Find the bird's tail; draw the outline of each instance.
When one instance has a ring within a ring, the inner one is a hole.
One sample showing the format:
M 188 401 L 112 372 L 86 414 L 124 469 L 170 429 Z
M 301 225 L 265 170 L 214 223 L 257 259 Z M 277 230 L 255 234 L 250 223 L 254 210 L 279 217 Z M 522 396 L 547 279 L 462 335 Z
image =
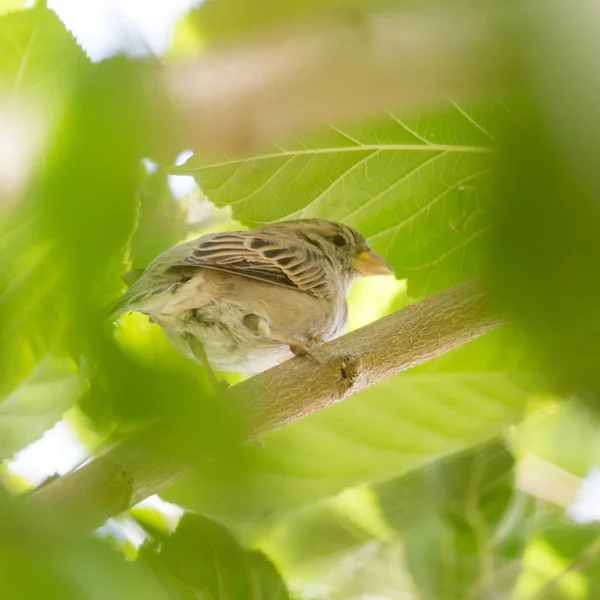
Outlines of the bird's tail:
M 136 269 L 125 272 L 120 276 L 129 289 L 102 311 L 101 316 L 102 321 L 112 321 L 122 314 L 127 311 L 130 306 L 135 302 L 135 297 L 140 295 L 135 293 L 134 292 L 134 286 L 141 277 L 143 273 L 143 269 Z
M 143 286 L 133 286 L 125 292 L 122 296 L 106 307 L 103 313 L 103 320 L 114 320 L 120 315 L 130 310 L 136 311 L 149 314 L 156 310 L 156 298 L 162 294 L 169 291 L 177 282 L 170 281 L 166 282 L 163 281 L 151 287 Z
M 114 321 L 119 316 L 127 311 L 131 304 L 132 296 L 128 292 L 126 292 L 103 309 L 101 313 L 101 321 Z

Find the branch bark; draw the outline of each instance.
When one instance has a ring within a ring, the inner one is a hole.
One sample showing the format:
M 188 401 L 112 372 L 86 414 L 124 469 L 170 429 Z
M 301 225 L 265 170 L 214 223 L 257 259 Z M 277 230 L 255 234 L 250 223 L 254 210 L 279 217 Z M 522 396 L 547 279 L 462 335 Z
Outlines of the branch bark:
M 357 9 L 340 9 L 216 51 L 196 61 L 168 67 L 159 86 L 165 88 L 180 125 L 177 138 L 181 147 L 226 152 L 246 152 L 274 140 L 323 123 L 370 116 L 384 109 L 403 109 L 447 102 L 448 98 L 463 99 L 499 92 L 509 85 L 515 74 L 505 33 L 506 8 L 496 12 L 444 6 L 440 4 L 408 11 L 367 12 Z
M 495 329 L 504 321 L 491 304 L 479 281 L 473 280 L 457 285 L 416 303 L 318 348 L 319 364 L 308 358 L 296 358 L 236 385 L 227 392 L 226 399 L 244 417 L 247 441 L 255 440 L 273 431 L 342 400 L 394 375 L 431 359 Z M 156 437 L 161 435 L 160 430 L 154 429 L 138 435 L 78 469 L 45 485 L 30 496 L 30 502 L 42 509 L 68 518 L 71 524 L 85 529 L 97 526 L 105 519 L 128 508 L 182 478 L 191 469 L 182 459 L 156 453 Z

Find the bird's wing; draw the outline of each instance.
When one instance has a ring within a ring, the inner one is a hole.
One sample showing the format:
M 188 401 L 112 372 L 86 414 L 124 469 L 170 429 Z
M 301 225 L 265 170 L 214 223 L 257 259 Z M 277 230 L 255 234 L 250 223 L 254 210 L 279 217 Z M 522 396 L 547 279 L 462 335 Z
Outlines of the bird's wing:
M 260 232 L 233 232 L 204 236 L 191 246 L 185 256 L 176 261 L 173 266 L 193 266 L 214 269 L 267 282 L 281 286 L 306 292 L 316 297 L 326 297 L 333 293 L 335 283 L 328 270 L 333 271 L 333 266 L 326 257 L 321 255 L 321 251 L 298 241 L 264 234 Z

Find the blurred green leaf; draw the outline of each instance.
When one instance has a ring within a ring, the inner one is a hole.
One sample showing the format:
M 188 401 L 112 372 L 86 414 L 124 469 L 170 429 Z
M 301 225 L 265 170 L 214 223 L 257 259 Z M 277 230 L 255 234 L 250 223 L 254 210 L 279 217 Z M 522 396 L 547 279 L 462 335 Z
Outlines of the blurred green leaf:
M 138 194 L 142 183 L 141 160 L 150 149 L 152 133 L 148 132 L 148 119 L 164 116 L 150 110 L 142 97 L 140 83 L 148 77 L 153 65 L 118 58 L 91 65 L 77 74 L 69 108 L 57 129 L 47 156 L 44 172 L 34 198 L 38 228 L 43 240 L 52 247 L 57 270 L 61 273 L 62 302 L 69 318 L 63 336 L 69 351 L 79 361 L 82 356 L 90 386 L 80 405 L 104 434 L 113 433 L 120 437 L 163 419 L 165 431 L 156 436 L 157 453 L 185 452 L 192 463 L 200 447 L 230 451 L 237 448 L 237 421 L 223 403 L 215 405 L 214 398 L 207 398 L 199 378 L 190 373 L 192 364 L 183 369 L 173 366 L 150 368 L 122 352 L 108 337 L 107 324 L 102 322 L 101 311 L 121 288 L 120 275 L 138 212 Z
M 49 520 L 48 516 L 31 511 L 21 501 L 6 497 L 4 490 L 0 488 L 0 586 L 4 600 L 96 600 L 130 600 L 137 597 L 146 600 L 167 600 L 172 597 L 167 594 L 160 582 L 143 565 L 127 562 L 124 557 L 98 540 L 69 533 L 64 523 Z
M 36 201 L 43 234 L 53 243 L 63 276 L 64 301 L 70 311 L 66 336 L 74 356 L 84 355 L 92 384 L 83 406 L 96 418 L 98 405 L 109 414 L 108 419 L 118 417 L 131 421 L 152 422 L 169 405 L 165 391 L 179 388 L 171 383 L 178 380 L 181 402 L 185 403 L 191 397 L 200 400 L 203 396 L 200 386 L 182 374 L 180 381 L 173 372 L 163 379 L 160 371 L 150 375 L 133 360 L 128 360 L 107 338 L 100 311 L 115 297 L 122 286 L 120 278 L 127 246 L 134 229 L 138 206 L 138 193 L 141 182 L 141 160 L 144 155 L 146 115 L 140 114 L 139 78 L 145 76 L 144 65 L 123 59 L 115 59 L 91 66 L 80 75 L 68 112 L 57 131 L 48 155 L 46 168 Z M 139 409 L 146 402 L 145 412 Z
M 0 394 L 6 397 L 6 403 L 0 406 L 1 456 L 10 454 L 32 441 L 55 422 L 77 397 L 76 373 L 69 367 L 69 375 L 60 367 L 55 375 L 63 381 L 51 382 L 51 364 L 73 364 L 68 355 L 68 344 L 64 337 L 69 317 L 69 309 L 64 292 L 65 274 L 63 264 L 52 240 L 41 233 L 40 212 L 33 199 L 39 189 L 32 185 L 30 191 L 22 197 L 10 198 L 6 206 L 0 205 Z M 48 133 L 61 117 L 78 75 L 87 64 L 84 54 L 53 12 L 40 5 L 33 9 L 7 14 L 0 17 L 0 93 L 8 103 L 27 108 L 20 116 L 23 120 L 23 134 L 33 138 L 32 157 L 21 155 L 15 146 L 15 160 L 33 163 L 13 165 L 15 169 L 22 169 L 25 177 L 37 181 L 44 161 L 39 158 L 45 142 L 43 133 Z
M 214 521 L 198 515 L 186 514 L 180 521 L 174 533 L 168 537 L 161 537 L 157 552 L 152 546 L 147 546 L 141 550 L 141 560 L 146 561 L 159 573 L 168 572 L 174 577 L 184 598 L 209 598 L 213 600 L 237 599 L 242 600 L 288 600 L 289 596 L 284 583 L 273 565 L 261 552 L 243 549 L 225 528 Z
M 0 403 L 0 460 L 7 458 L 39 438 L 59 420 L 64 412 L 75 403 L 83 391 L 85 382 L 72 363 L 48 359 L 40 362 L 25 380 Z
M 300 584 L 308 584 L 312 581 L 318 581 L 327 586 L 335 586 L 340 572 L 347 569 L 347 563 L 352 561 L 352 557 L 373 548 L 394 541 L 394 532 L 385 520 L 374 486 L 361 485 L 314 504 L 309 504 L 299 509 L 266 521 L 262 526 L 244 531 L 244 535 L 253 540 L 255 544 L 269 555 L 275 557 L 286 580 Z
M 494 441 L 462 453 L 432 462 L 422 469 L 382 484 L 348 490 L 340 495 L 275 520 L 259 538 L 259 545 L 277 559 L 286 578 L 303 586 L 317 580 L 329 591 L 328 597 L 343 600 L 359 599 L 369 594 L 390 598 L 463 599 L 468 598 L 509 597 L 521 569 L 521 560 L 533 526 L 533 503 L 514 489 L 514 461 L 501 443 Z
M 24 0 L 0 0 L 0 15 L 14 11 L 24 8 L 26 1 Z
M 63 121 L 50 151 L 44 180 L 38 200 L 46 235 L 56 242 L 69 271 L 70 297 L 76 301 L 77 310 L 95 314 L 74 314 L 79 319 L 97 319 L 101 308 L 119 287 L 124 252 L 134 228 L 137 205 L 137 195 L 141 181 L 140 164 L 142 156 L 142 123 L 131 114 L 136 109 L 133 84 L 125 87 L 125 80 L 134 80 L 139 74 L 138 65 L 124 60 L 114 60 L 91 66 L 82 76 L 67 117 Z M 96 160 L 90 162 L 86 156 L 92 150 Z M 116 145 L 115 140 L 120 133 L 122 141 Z
M 372 507 L 362 498 L 358 500 L 358 496 L 372 497 L 377 507 L 377 499 L 368 485 L 355 488 L 350 488 L 341 494 L 315 504 L 311 504 L 272 520 L 267 520 L 263 526 L 245 533 L 250 537 L 256 537 L 256 543 L 270 555 L 276 557 L 283 574 L 287 580 L 309 582 L 313 580 L 325 581 L 327 575 L 337 567 L 338 563 L 367 543 L 381 538 L 371 528 L 362 526 L 361 520 L 365 520 Z M 344 500 L 352 497 L 354 510 L 346 510 Z
M 187 18 L 198 30 L 201 36 L 209 42 L 217 42 L 238 36 L 242 36 L 263 30 L 278 24 L 284 23 L 320 9 L 337 7 L 342 15 L 347 13 L 351 16 L 357 11 L 355 2 L 350 6 L 339 0 L 306 0 L 299 2 L 292 0 L 285 0 L 275 3 L 265 0 L 260 0 L 249 4 L 243 0 L 212 0 L 203 3 L 197 8 L 191 11 Z
M 245 477 L 233 480 L 207 468 L 200 477 L 190 477 L 166 491 L 165 498 L 205 513 L 240 519 L 255 519 L 300 506 L 332 495 L 363 482 L 384 481 L 420 467 L 437 458 L 477 444 L 498 434 L 504 427 L 519 420 L 534 384 L 530 377 L 502 372 L 476 372 L 465 370 L 458 353 L 454 363 L 449 356 L 431 362 L 426 367 L 399 375 L 328 409 L 312 415 L 266 437 L 264 449 L 250 448 Z M 474 353 L 486 353 L 486 339 L 472 342 Z M 493 352 L 487 359 L 493 361 Z
M 597 308 L 600 301 L 600 283 L 595 274 L 600 263 L 600 216 L 596 195 L 585 190 L 576 174 L 561 158 L 561 151 L 554 147 L 550 131 L 543 125 L 530 122 L 528 127 L 515 131 L 510 146 L 505 148 L 501 170 L 498 174 L 497 202 L 500 219 L 493 256 L 493 269 L 497 295 L 528 335 L 534 353 L 560 391 L 569 392 L 591 393 L 590 401 L 597 407 L 600 389 L 600 321 Z
M 63 337 L 68 321 L 68 310 L 61 287 L 65 275 L 60 272 L 60 262 L 55 260 L 56 255 L 45 241 L 36 235 L 35 226 L 38 222 L 31 207 L 20 207 L 20 214 L 6 215 L 0 228 L 0 317 L 0 393 L 4 396 L 16 388 L 36 367 L 41 360 L 50 354 L 57 356 L 65 354 L 67 345 Z
M 600 525 L 596 523 L 583 525 L 567 521 L 559 509 L 547 507 L 535 518 L 535 526 L 530 536 L 523 560 L 523 567 L 512 596 L 516 600 L 556 600 L 584 598 L 593 598 L 600 585 L 600 562 L 598 558 L 600 550 Z
M 600 464 L 600 440 L 598 434 L 600 427 L 600 419 L 586 407 L 571 401 L 549 407 L 547 411 L 538 411 L 518 426 L 511 437 L 511 445 L 513 452 L 518 458 L 523 459 L 529 455 L 533 455 L 571 473 L 583 478 L 592 466 Z
M 186 222 L 187 212 L 187 207 L 184 202 L 175 200 L 169 188 L 167 174 L 162 170 L 158 170 L 147 176 L 140 190 L 140 202 L 135 231 L 131 239 L 129 258 L 134 268 L 142 268 L 149 264 L 154 258 L 167 249 L 181 242 L 187 233 L 188 227 Z
M 399 278 L 408 278 L 410 294 L 416 295 L 436 291 L 477 273 L 482 268 L 484 243 L 492 223 L 488 179 L 495 136 L 510 115 L 504 105 L 498 104 L 464 107 L 457 104 L 436 113 L 400 116 L 391 113 L 378 121 L 361 122 L 343 127 L 330 125 L 324 132 L 266 147 L 260 155 L 240 158 L 194 156 L 179 171 L 193 174 L 204 193 L 218 206 L 231 205 L 234 218 L 253 226 L 282 219 L 315 217 L 344 222 L 364 234 L 373 248 L 391 262 Z
M 485 598 L 489 596 L 508 597 L 513 589 L 521 567 L 521 561 L 531 528 L 532 502 L 514 488 L 514 461 L 501 443 L 493 442 L 459 455 L 433 463 L 415 474 L 377 487 L 385 517 L 398 529 L 404 545 L 407 566 L 424 598 L 445 600 L 471 598 Z
M 37 7 L 0 16 L 0 92 L 24 95 L 36 98 L 40 107 L 47 114 L 56 109 L 56 100 L 72 87 L 76 79 L 78 69 L 87 62 L 85 55 L 53 11 L 38 3 Z
M 521 32 L 520 46 L 522 54 L 520 61 L 524 65 L 525 91 L 518 113 L 518 124 L 507 130 L 496 175 L 495 197 L 498 225 L 491 265 L 498 299 L 528 335 L 531 349 L 561 394 L 576 393 L 600 411 L 600 280 L 597 275 L 600 263 L 600 213 L 598 200 L 600 147 L 597 115 L 600 95 L 595 83 L 600 75 L 598 64 L 597 15 L 594 4 L 583 2 L 570 5 L 551 1 L 538 13 L 532 5 L 526 12 L 527 29 Z
M 225 474 L 240 468 L 236 461 L 240 461 L 242 426 L 239 415 L 233 413 L 229 405 L 216 396 L 208 394 L 201 381 L 190 368 L 180 368 L 164 365 L 159 368 L 152 368 L 119 351 L 111 344 L 94 345 L 95 357 L 98 361 L 97 373 L 91 378 L 89 393 L 83 397 L 80 406 L 91 419 L 97 428 L 119 439 L 145 427 L 154 426 L 151 448 L 158 455 L 178 456 L 174 461 L 192 464 L 198 461 L 203 464 L 209 455 L 213 464 Z

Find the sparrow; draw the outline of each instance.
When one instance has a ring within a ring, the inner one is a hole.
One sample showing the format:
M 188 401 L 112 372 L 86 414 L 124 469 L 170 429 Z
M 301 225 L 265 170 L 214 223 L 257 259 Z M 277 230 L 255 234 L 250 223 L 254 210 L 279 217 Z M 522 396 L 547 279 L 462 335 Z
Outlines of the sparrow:
M 393 274 L 393 268 L 369 247 L 364 237 L 352 228 L 339 223 L 316 219 L 300 219 L 270 224 L 255 230 L 208 234 L 176 246 L 162 253 L 143 270 L 130 271 L 122 277 L 131 287 L 108 309 L 112 319 L 127 311 L 135 311 L 148 315 L 177 349 L 206 368 L 214 382 L 213 370 L 253 374 L 263 371 L 296 355 L 305 354 L 314 356 L 311 349 L 314 345 L 334 339 L 344 332 L 348 321 L 347 293 L 357 277 Z

